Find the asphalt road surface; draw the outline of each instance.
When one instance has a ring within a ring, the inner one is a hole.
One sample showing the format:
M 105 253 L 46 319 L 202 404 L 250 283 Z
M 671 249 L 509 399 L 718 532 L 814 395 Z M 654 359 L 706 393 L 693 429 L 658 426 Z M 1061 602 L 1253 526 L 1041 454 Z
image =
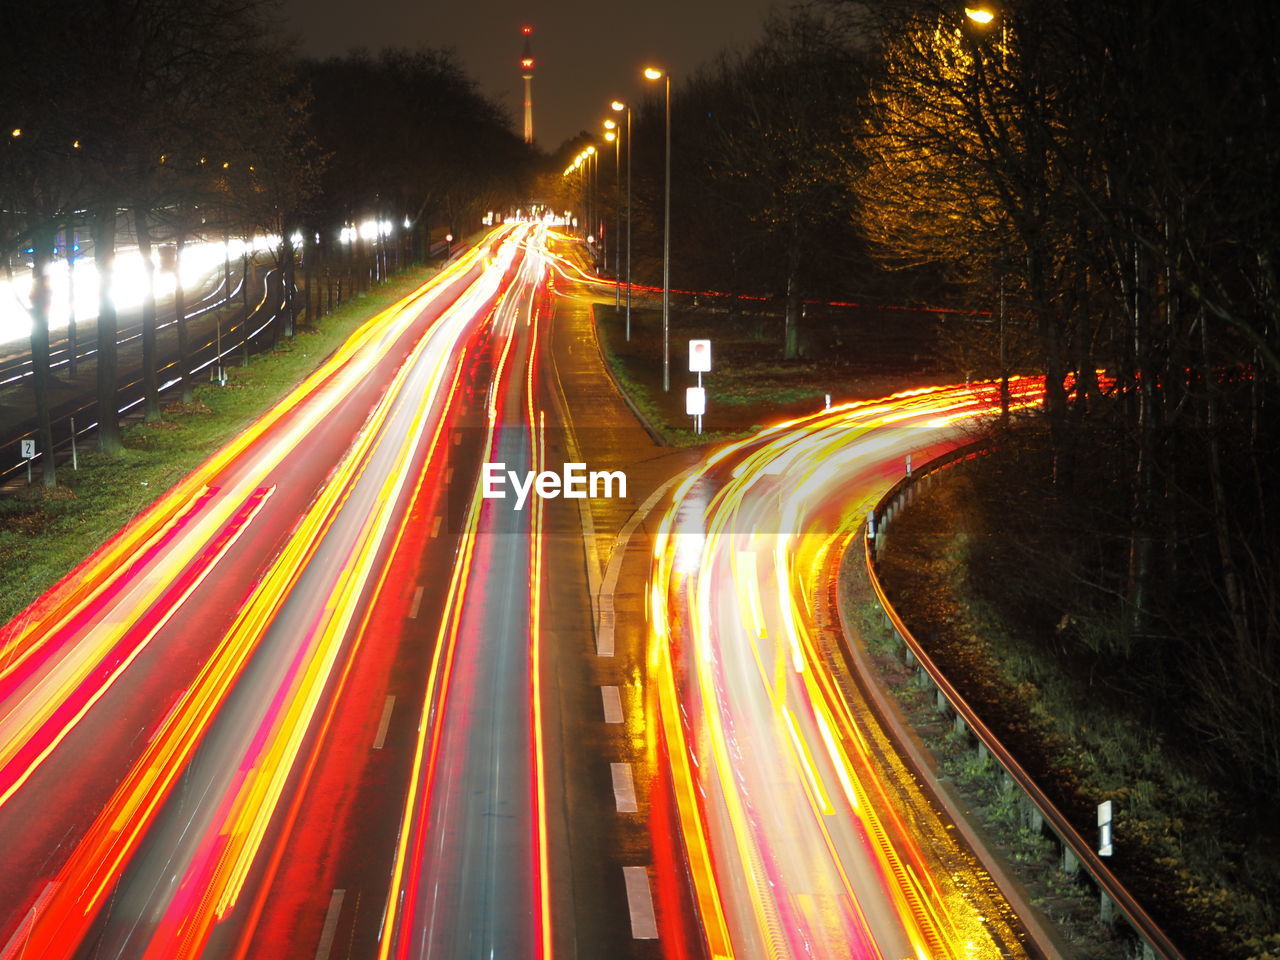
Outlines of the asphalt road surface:
M 991 397 L 964 389 L 930 390 L 818 414 L 716 453 L 655 447 L 614 390 L 593 336 L 592 302 L 613 299 L 580 267 L 574 246 L 540 223 L 502 226 L 414 295 L 376 316 L 279 406 L 165 496 L 0 634 L 0 957 L 188 958 L 901 957 L 1024 956 L 1021 934 L 997 890 L 958 844 L 843 675 L 822 614 L 823 579 L 865 507 L 898 475 L 903 455 L 946 448 L 957 420 L 989 413 Z M 628 475 L 625 495 L 570 500 L 483 496 L 487 462 L 522 475 L 572 461 Z

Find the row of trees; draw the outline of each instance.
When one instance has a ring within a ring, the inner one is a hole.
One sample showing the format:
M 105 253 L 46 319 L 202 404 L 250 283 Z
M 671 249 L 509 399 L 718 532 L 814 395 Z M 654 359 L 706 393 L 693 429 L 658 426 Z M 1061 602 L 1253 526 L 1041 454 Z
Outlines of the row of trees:
M 784 305 L 784 355 L 791 360 L 800 355 L 801 298 L 817 294 L 865 296 L 880 281 L 851 213 L 854 187 L 848 173 L 857 163 L 857 105 L 867 83 L 867 51 L 856 49 L 826 15 L 804 10 L 771 15 L 761 41 L 746 49 L 726 52 L 687 78 L 677 77 L 672 100 L 671 256 L 674 286 L 777 297 Z M 634 105 L 632 146 L 634 274 L 645 282 L 661 282 L 663 229 L 665 106 L 662 98 L 651 96 Z M 557 156 L 562 162 L 541 184 L 540 195 L 553 209 L 584 209 L 581 174 L 562 179 L 561 170 L 592 136 L 585 132 L 562 147 Z M 615 224 L 614 148 L 601 144 L 596 210 L 608 236 Z
M 130 235 L 150 268 L 153 247 L 177 254 L 190 242 L 267 234 L 283 238 L 275 256 L 290 292 L 297 258 L 292 237 L 301 235 L 318 263 L 352 251 L 333 251 L 340 227 L 374 219 L 412 228 L 419 254 L 425 253 L 433 220 L 447 228 L 474 220 L 477 208 L 517 199 L 529 157 L 502 111 L 480 94 L 447 53 L 388 51 L 376 58 L 362 52 L 321 62 L 299 61 L 278 36 L 268 0 L 72 0 L 52 16 L 38 4 L 5 4 L 0 10 L 0 89 L 5 90 L 0 148 L 0 254 L 8 271 L 32 267 L 32 353 L 44 481 L 54 483 L 53 435 L 49 409 L 49 266 L 59 246 L 67 249 L 86 225 L 100 282 L 97 371 L 100 447 L 110 453 L 121 447 L 115 411 L 117 315 L 109 295 L 119 232 Z M 159 416 L 155 302 L 149 295 L 142 309 L 146 415 Z M 181 280 L 174 296 L 184 397 L 190 399 L 188 331 Z
M 1073 625 L 1059 634 L 1116 678 L 1111 684 L 1158 715 L 1176 698 L 1186 727 L 1211 743 L 1219 768 L 1269 797 L 1280 784 L 1280 560 L 1276 539 L 1275 409 L 1280 372 L 1280 192 L 1278 11 L 1261 0 L 1210 7 L 1174 0 L 1128 5 L 1096 0 L 1064 5 L 1043 0 L 1007 2 L 985 24 L 938 0 L 894 0 L 857 23 L 881 44 L 860 137 L 864 160 L 854 179 L 859 220 L 874 249 L 889 265 L 937 264 L 971 299 L 996 309 L 1003 325 L 985 338 L 989 372 L 1009 373 L 1004 320 L 1015 329 L 1033 370 L 1045 374 L 1048 475 L 1057 516 L 1073 516 L 1073 528 L 1027 535 L 1023 559 L 1042 577 L 1038 590 Z

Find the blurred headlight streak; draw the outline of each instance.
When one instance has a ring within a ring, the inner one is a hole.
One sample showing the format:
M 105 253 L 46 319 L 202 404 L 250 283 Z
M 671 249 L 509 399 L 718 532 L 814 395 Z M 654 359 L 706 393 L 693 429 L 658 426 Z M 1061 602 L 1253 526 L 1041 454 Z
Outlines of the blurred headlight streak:
M 698 903 L 718 957 L 997 957 L 1005 954 L 972 890 L 999 897 L 985 877 L 954 878 L 937 852 L 955 843 L 944 827 L 907 826 L 886 789 L 916 789 L 867 742 L 817 627 L 814 596 L 822 596 L 832 552 L 849 538 L 866 506 L 901 473 L 904 455 L 942 449 L 959 441 L 953 424 L 999 411 L 998 384 L 916 389 L 879 401 L 848 404 L 772 427 L 751 439 L 722 447 L 678 487 L 655 538 L 650 586 L 650 664 L 661 687 L 657 698 L 670 748 L 673 779 L 693 789 L 675 792 Z M 1038 402 L 1042 384 L 1023 378 L 1012 391 L 1019 406 Z

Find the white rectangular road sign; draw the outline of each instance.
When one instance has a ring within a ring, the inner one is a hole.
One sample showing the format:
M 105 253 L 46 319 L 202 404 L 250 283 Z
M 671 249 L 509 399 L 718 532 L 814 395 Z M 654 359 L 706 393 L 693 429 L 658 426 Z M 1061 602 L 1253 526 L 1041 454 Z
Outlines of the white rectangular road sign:
M 1097 823 L 1099 828 L 1099 840 L 1098 855 L 1108 857 L 1113 855 L 1113 808 L 1112 801 L 1108 800 L 1098 805 Z
M 706 339 L 689 340 L 689 372 L 711 372 L 711 341 Z
M 701 387 L 688 387 L 686 391 L 686 414 L 693 416 L 700 416 L 705 414 L 705 389 Z
M 36 454 L 36 443 L 34 439 L 23 439 L 21 442 L 21 458 L 25 460 L 29 460 L 34 458 Z

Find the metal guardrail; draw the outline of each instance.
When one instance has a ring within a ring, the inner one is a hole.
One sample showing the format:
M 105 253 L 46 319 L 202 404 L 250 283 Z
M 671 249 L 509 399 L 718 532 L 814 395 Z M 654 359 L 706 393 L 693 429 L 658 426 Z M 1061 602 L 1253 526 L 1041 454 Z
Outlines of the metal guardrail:
M 936 687 L 938 707 L 954 714 L 957 727 L 966 726 L 981 746 L 1003 769 L 1009 781 L 1021 790 L 1023 805 L 1035 830 L 1047 826 L 1061 845 L 1063 869 L 1073 874 L 1082 866 L 1099 892 L 1101 921 L 1112 922 L 1117 909 L 1138 938 L 1144 960 L 1185 960 L 1184 955 L 1107 866 L 1088 841 L 1079 833 L 969 705 L 916 640 L 886 596 L 876 570 L 878 554 L 882 551 L 886 529 L 915 497 L 917 486 L 928 482 L 939 471 L 989 452 L 991 441 L 980 441 L 954 449 L 907 474 L 885 493 L 869 516 L 864 544 L 867 574 L 883 613 L 919 670 Z

